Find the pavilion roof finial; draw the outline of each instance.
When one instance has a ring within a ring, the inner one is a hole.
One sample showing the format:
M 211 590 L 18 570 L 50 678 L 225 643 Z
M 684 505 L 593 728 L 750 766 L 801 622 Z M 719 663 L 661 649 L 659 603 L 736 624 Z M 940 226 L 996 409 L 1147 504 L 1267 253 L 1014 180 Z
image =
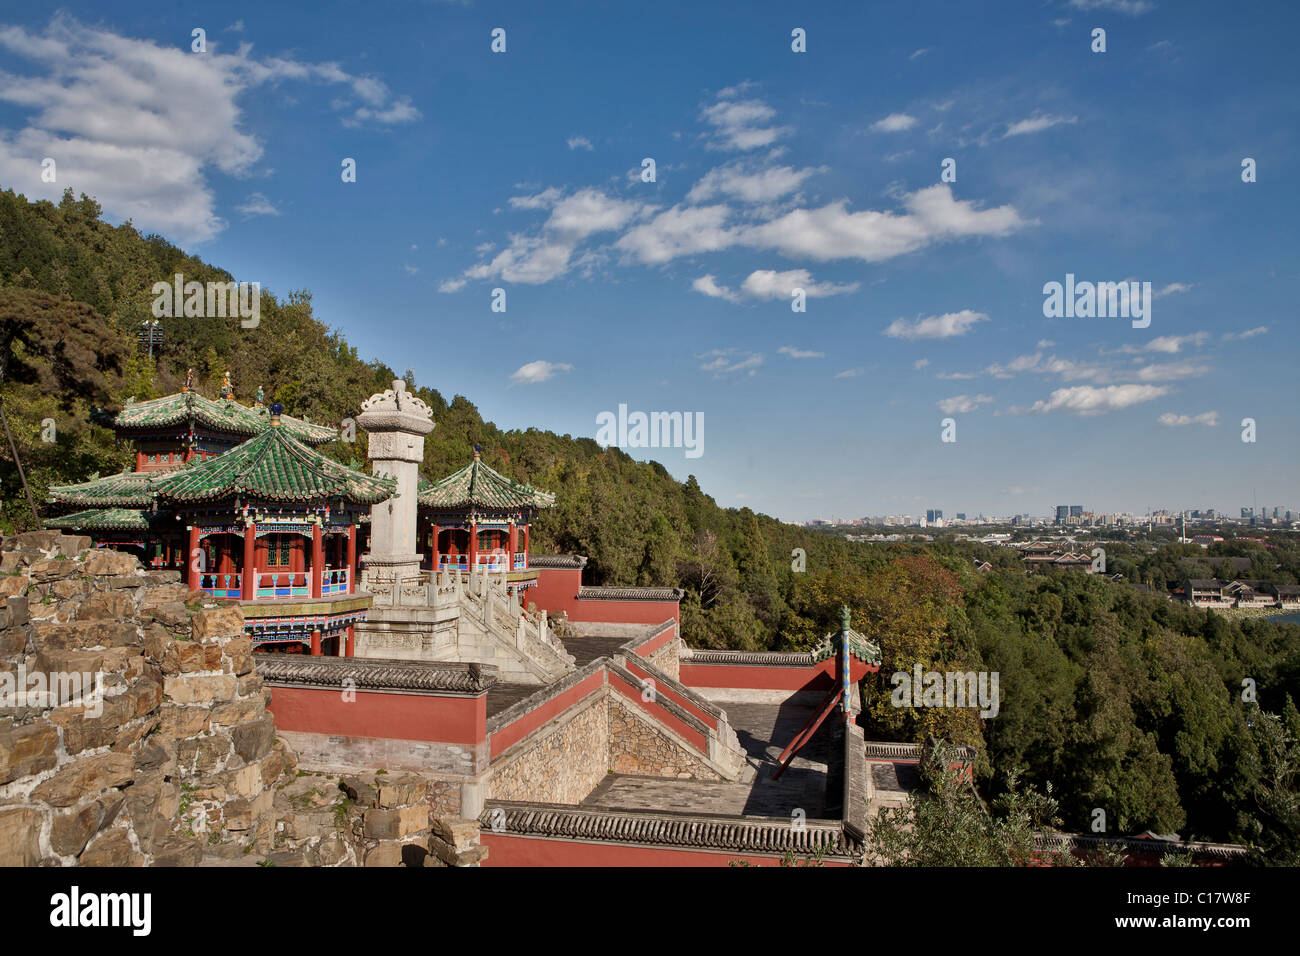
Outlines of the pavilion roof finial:
M 849 607 L 846 605 L 841 605 L 840 614 L 841 631 L 847 631 L 851 630 L 851 613 Z
M 277 402 L 272 404 L 269 408 L 269 418 L 268 425 L 280 427 L 283 408 L 281 404 Z
M 473 460 L 481 460 L 481 452 L 482 450 L 480 445 L 476 444 L 473 447 Z

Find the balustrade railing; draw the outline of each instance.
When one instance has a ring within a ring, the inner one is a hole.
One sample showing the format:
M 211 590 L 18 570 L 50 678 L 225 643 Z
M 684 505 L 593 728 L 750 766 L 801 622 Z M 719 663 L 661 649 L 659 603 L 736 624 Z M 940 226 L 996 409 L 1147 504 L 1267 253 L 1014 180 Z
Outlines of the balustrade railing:
M 214 598 L 227 599 L 239 599 L 242 594 L 240 573 L 226 573 L 208 572 L 199 574 L 199 589 L 210 593 Z
M 304 597 L 310 596 L 310 573 L 305 571 L 273 571 L 271 572 L 258 572 L 256 579 L 256 597 L 261 598 Z
M 329 594 L 347 593 L 349 590 L 350 570 L 346 568 L 336 569 L 322 569 L 321 588 L 322 596 Z

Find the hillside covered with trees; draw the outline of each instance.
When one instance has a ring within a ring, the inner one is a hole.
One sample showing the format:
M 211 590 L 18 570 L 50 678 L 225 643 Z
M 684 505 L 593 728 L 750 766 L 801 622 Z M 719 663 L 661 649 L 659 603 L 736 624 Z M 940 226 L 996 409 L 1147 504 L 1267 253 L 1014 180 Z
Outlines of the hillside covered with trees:
M 555 493 L 558 503 L 534 524 L 533 549 L 589 555 L 589 583 L 683 587 L 682 634 L 691 646 L 783 650 L 808 648 L 835 628 L 840 604 L 850 606 L 854 628 L 880 642 L 884 659 L 878 683 L 865 691 L 869 734 L 884 739 L 938 738 L 978 746 L 985 791 L 996 797 L 1016 766 L 1028 785 L 1053 784 L 1065 828 L 1086 831 L 1097 807 L 1106 810 L 1111 832 L 1172 831 L 1208 840 L 1294 841 L 1297 823 L 1294 697 L 1300 689 L 1300 626 L 1229 620 L 1120 583 L 1081 574 L 1027 576 L 1013 557 L 956 543 L 866 545 L 782 523 L 747 509 L 721 509 L 693 478 L 678 483 L 658 462 L 638 462 L 614 447 L 534 428 L 507 432 L 484 420 L 467 396 L 445 397 L 407 371 L 407 385 L 432 407 L 437 427 L 427 441 L 423 472 L 433 479 L 464 465 L 477 443 L 494 469 Z M 313 317 L 310 292 L 262 293 L 260 327 L 248 331 L 231 319 L 164 319 L 165 342 L 150 360 L 136 345 L 140 324 L 151 317 L 151 285 L 182 272 L 187 279 L 231 281 L 230 275 L 153 236 L 103 222 L 97 202 L 68 194 L 57 204 L 0 191 L 0 400 L 38 506 L 49 486 L 121 469 L 131 459 L 95 411 L 174 392 L 192 367 L 201 393 L 214 396 L 227 369 L 245 402 L 261 387 L 290 414 L 336 425 L 397 375 L 380 361 L 367 359 Z M 982 721 L 973 710 L 893 707 L 889 675 L 920 663 L 924 670 L 998 671 L 1002 698 L 997 718 Z M 0 526 L 5 532 L 35 527 L 7 439 L 0 446 Z M 335 442 L 322 450 L 342 461 L 366 466 L 364 433 L 354 442 Z M 1252 731 L 1262 712 L 1288 715 L 1277 740 Z M 1166 577 L 1164 569 L 1142 568 L 1128 556 L 1138 581 Z M 1258 688 L 1258 703 L 1242 699 L 1246 678 Z M 975 571 L 975 557 L 993 560 L 992 571 Z M 803 571 L 791 560 L 795 548 L 807 554 Z

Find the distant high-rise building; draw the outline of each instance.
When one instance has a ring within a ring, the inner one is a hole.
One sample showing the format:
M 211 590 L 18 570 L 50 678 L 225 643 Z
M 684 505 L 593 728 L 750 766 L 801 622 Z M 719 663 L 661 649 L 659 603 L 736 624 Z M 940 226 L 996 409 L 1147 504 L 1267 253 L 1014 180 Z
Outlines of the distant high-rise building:
M 1244 507 L 1240 509 L 1240 517 L 1243 519 L 1250 519 L 1254 517 L 1254 509 L 1252 508 Z
M 966 520 L 966 513 L 957 513 L 956 518 L 963 521 Z
M 1082 517 L 1083 513 L 1083 505 L 1071 505 L 1069 509 L 1069 517 Z
M 1055 509 L 1055 521 L 1057 524 L 1061 524 L 1065 522 L 1069 515 L 1070 509 L 1068 505 L 1058 505 Z
M 943 511 L 940 509 L 932 509 L 926 511 L 926 518 L 927 524 L 932 524 L 943 517 Z

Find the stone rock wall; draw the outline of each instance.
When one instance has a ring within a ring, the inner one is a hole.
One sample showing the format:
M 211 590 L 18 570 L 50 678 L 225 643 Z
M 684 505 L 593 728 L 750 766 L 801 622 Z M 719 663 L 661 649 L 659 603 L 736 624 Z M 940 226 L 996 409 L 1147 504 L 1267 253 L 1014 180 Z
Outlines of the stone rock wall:
M 700 759 L 653 724 L 634 708 L 624 704 L 615 693 L 608 696 L 608 715 L 610 768 L 614 773 L 718 781 L 724 779 Z
M 682 646 L 681 638 L 674 638 L 647 658 L 648 662 L 674 679 L 680 682 L 680 653 Z
M 568 712 L 555 723 L 547 725 L 521 743 L 515 753 L 508 753 L 492 766 L 489 799 L 565 803 L 578 803 L 596 787 L 609 771 L 609 729 L 605 693 L 588 697 L 583 708 Z
M 296 770 L 296 755 L 278 737 L 240 608 L 188 590 L 176 571 L 144 571 L 130 554 L 91 549 L 86 537 L 36 531 L 0 541 L 0 866 L 269 865 L 474 865 L 478 860 L 476 827 L 458 819 L 459 793 L 418 778 L 400 778 L 351 792 L 338 779 Z

